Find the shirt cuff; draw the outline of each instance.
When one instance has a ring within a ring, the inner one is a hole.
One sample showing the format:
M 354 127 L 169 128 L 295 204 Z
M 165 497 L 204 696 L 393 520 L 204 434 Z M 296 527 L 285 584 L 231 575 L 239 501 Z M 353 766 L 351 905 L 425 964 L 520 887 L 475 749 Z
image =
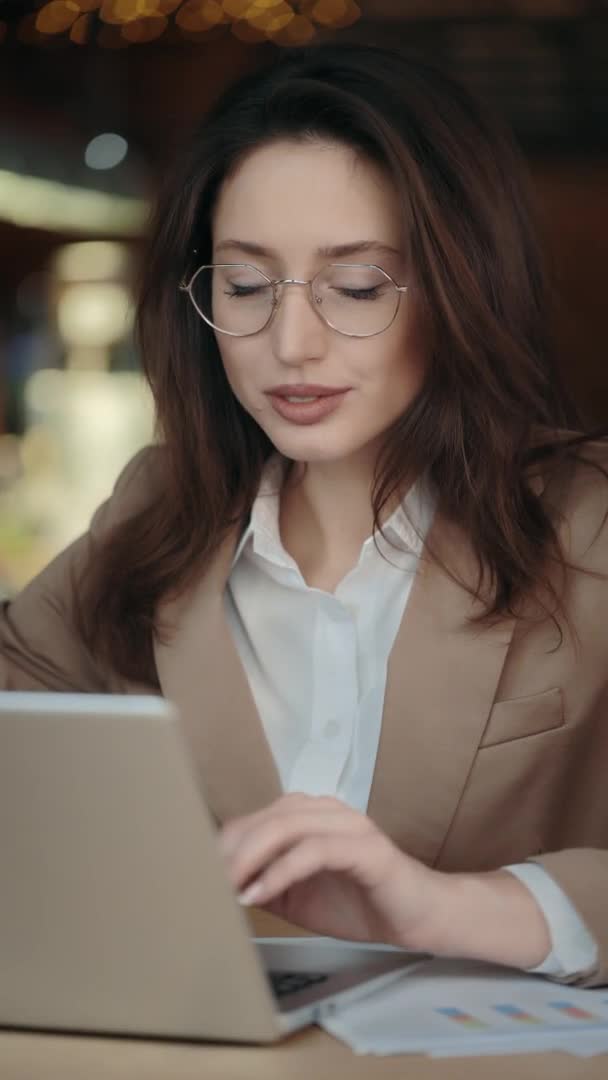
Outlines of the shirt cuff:
M 519 879 L 531 892 L 541 909 L 547 922 L 553 949 L 541 964 L 533 968 L 526 968 L 527 972 L 562 978 L 566 978 L 584 973 L 593 968 L 597 962 L 598 946 L 571 901 L 543 866 L 532 861 L 502 867 Z

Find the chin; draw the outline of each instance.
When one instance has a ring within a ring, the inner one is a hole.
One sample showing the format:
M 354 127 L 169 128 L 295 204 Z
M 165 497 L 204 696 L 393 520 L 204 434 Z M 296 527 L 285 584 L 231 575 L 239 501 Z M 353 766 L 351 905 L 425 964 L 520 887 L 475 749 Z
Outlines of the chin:
M 290 425 L 286 421 L 276 420 L 273 415 L 269 422 L 260 424 L 261 417 L 256 419 L 277 451 L 284 456 L 295 461 L 318 462 L 340 461 L 357 455 L 377 437 L 376 432 L 352 445 L 352 432 L 347 429 L 340 432 L 332 424 Z
M 275 447 L 282 455 L 292 460 L 311 463 L 316 462 L 330 462 L 343 460 L 356 453 L 358 448 L 332 446 L 327 444 L 321 445 L 311 439 L 309 443 L 303 439 L 274 439 L 270 436 Z

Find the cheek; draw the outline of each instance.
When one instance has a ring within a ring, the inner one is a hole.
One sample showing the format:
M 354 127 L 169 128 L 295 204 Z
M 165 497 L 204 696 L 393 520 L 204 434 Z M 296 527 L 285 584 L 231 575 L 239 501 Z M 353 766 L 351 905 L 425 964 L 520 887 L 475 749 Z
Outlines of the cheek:
M 424 350 L 408 350 L 402 363 L 404 374 L 404 380 L 415 394 L 418 392 L 424 383 L 429 367 L 429 359 Z
M 422 320 L 411 317 L 396 338 L 392 346 L 392 361 L 391 368 L 395 377 L 406 391 L 409 390 L 410 396 L 418 392 L 423 383 L 430 365 L 430 353 L 428 341 L 422 325 Z
M 387 340 L 381 356 L 377 358 L 378 363 L 368 366 L 368 377 L 371 377 L 380 395 L 402 405 L 407 404 L 422 386 L 429 366 L 429 357 L 421 336 L 413 331 L 406 333 L 402 331 L 391 336 L 392 340 Z

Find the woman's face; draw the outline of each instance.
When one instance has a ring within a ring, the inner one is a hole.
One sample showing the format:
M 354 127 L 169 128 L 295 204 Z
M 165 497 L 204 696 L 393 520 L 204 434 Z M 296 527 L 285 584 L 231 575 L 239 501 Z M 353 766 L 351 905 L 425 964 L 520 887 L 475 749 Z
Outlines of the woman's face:
M 421 387 L 427 365 L 414 309 L 413 291 L 403 292 L 396 318 L 389 328 L 373 337 L 348 337 L 329 327 L 312 307 L 306 286 L 280 286 L 282 299 L 269 325 L 255 336 L 231 337 L 218 332 L 216 336 L 227 378 L 236 397 L 283 455 L 296 461 L 372 460 L 387 428 L 403 413 Z M 380 168 L 338 143 L 278 141 L 252 152 L 222 186 L 212 222 L 213 263 L 250 263 L 272 279 L 291 278 L 308 280 L 332 262 L 377 264 L 400 285 L 410 285 L 399 206 L 392 183 Z M 312 384 L 347 390 L 332 413 L 311 423 L 297 423 L 277 413 L 268 391 L 284 384 Z M 331 257 L 322 250 L 343 245 L 358 245 L 347 256 Z M 366 297 L 348 302 L 370 307 Z M 239 296 L 229 303 L 243 303 Z M 255 253 L 246 245 L 257 245 Z

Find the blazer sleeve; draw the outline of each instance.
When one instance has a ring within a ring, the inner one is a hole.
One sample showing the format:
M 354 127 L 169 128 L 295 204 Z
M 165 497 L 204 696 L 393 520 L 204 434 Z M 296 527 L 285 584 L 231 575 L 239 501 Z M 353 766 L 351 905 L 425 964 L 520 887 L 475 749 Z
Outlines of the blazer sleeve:
M 597 577 L 586 577 L 584 587 L 579 587 L 581 614 L 576 615 L 580 624 L 587 623 L 586 637 L 591 636 L 596 652 L 597 680 L 595 684 L 595 700 L 588 719 L 588 730 L 593 733 L 593 758 L 603 762 L 606 781 L 596 805 L 597 824 L 594 831 L 593 846 L 570 847 L 533 856 L 526 861 L 539 863 L 546 870 L 571 901 L 598 946 L 597 962 L 588 971 L 559 980 L 583 987 L 608 985 L 608 659 L 605 605 L 608 600 L 608 497 L 604 480 L 598 486 L 597 475 L 586 473 L 593 497 L 587 496 L 585 484 L 577 485 L 570 515 L 571 550 L 567 553 L 577 563 L 587 566 Z M 598 461 L 608 470 L 608 453 L 605 444 L 598 445 Z M 580 784 L 585 784 L 585 775 L 581 774 Z
M 598 951 L 596 963 L 589 970 L 572 977 L 564 977 L 559 980 L 582 987 L 590 987 L 608 985 L 608 850 L 588 848 L 572 848 L 549 853 L 527 860 L 541 865 L 564 891 L 582 919 L 587 929 L 597 943 Z
M 74 619 L 75 603 L 80 575 L 94 554 L 95 544 L 100 537 L 121 520 L 129 516 L 146 487 L 145 476 L 155 449 L 149 446 L 132 458 L 118 478 L 112 494 L 95 512 L 89 530 L 60 554 L 12 600 L 0 604 L 0 690 L 107 692 L 111 689 L 111 674 L 97 663 L 78 635 Z

